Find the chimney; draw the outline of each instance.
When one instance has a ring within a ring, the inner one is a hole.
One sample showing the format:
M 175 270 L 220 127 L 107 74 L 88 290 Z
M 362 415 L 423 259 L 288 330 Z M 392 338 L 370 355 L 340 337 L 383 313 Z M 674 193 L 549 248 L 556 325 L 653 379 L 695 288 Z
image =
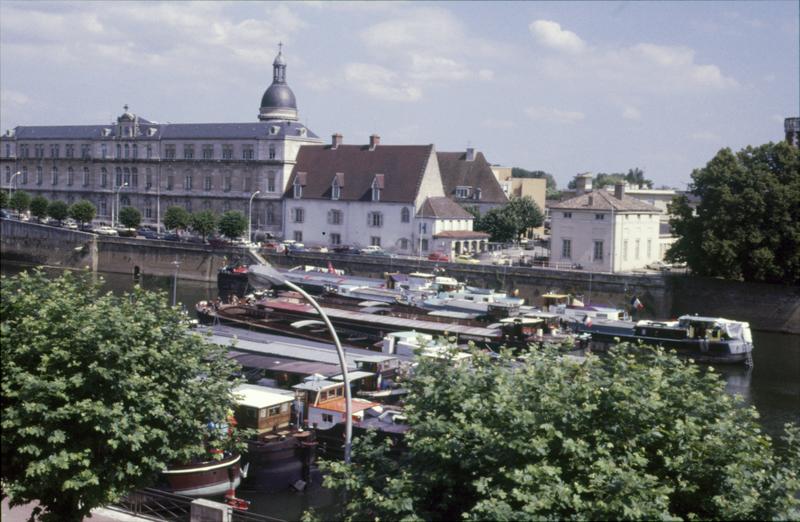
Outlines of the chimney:
M 475 157 L 475 153 L 474 148 L 470 147 L 469 146 L 466 150 L 466 161 L 474 161 Z
M 581 174 L 578 174 L 575 179 L 576 193 L 576 197 L 592 190 L 592 175 L 589 173 L 585 173 Z
M 341 134 L 340 133 L 336 133 L 332 135 L 331 148 L 331 149 L 335 150 L 342 144 L 343 138 Z
M 616 199 L 622 200 L 624 196 L 625 190 L 625 183 L 623 182 L 616 182 L 614 188 L 614 195 Z
M 381 137 L 376 134 L 370 135 L 369 148 L 370 151 L 374 151 L 376 147 L 380 144 L 380 138 Z

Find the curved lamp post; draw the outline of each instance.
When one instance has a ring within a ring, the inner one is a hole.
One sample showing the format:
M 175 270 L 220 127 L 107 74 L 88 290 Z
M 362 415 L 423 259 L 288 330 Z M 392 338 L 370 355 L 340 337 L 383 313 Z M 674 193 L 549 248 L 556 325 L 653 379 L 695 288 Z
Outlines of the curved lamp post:
M 16 183 L 15 184 L 16 177 L 21 175 L 21 171 L 18 171 L 13 174 L 9 180 L 9 196 L 12 194 L 14 189 L 15 189 Z
M 345 395 L 345 435 L 344 458 L 345 463 L 349 465 L 351 458 L 352 434 L 352 400 L 350 383 L 344 351 L 337 334 L 330 320 L 316 301 L 306 292 L 298 286 L 291 282 L 286 280 L 275 268 L 270 265 L 257 265 L 248 269 L 266 278 L 272 283 L 276 285 L 284 285 L 297 292 L 302 295 L 319 314 L 329 331 L 334 342 L 336 348 L 343 379 Z
M 128 182 L 125 182 L 116 189 L 116 217 L 115 215 L 116 220 L 112 217 L 112 227 L 116 226 L 115 220 L 116 221 L 119 221 L 119 210 L 120 212 L 119 203 L 119 194 L 122 189 L 128 186 Z
M 257 190 L 251 195 L 249 200 L 248 219 L 248 243 L 252 243 L 252 204 L 253 200 L 256 195 L 260 194 L 260 190 Z

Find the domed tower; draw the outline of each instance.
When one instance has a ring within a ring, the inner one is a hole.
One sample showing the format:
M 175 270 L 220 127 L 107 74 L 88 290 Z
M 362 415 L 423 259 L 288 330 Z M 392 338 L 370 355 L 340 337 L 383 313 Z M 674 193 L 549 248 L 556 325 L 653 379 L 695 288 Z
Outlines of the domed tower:
M 292 91 L 286 83 L 286 63 L 282 53 L 282 44 L 279 44 L 279 52 L 273 63 L 273 82 L 265 92 L 262 98 L 259 116 L 259 120 L 263 121 L 278 120 L 287 120 L 296 121 L 298 118 L 296 100 Z

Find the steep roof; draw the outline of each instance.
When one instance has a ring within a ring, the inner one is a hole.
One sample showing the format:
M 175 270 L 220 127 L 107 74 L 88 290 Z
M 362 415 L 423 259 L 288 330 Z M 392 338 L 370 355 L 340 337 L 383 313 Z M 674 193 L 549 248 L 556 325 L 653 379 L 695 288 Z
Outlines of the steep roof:
M 287 187 L 286 198 L 292 198 L 294 180 L 299 177 L 303 186 L 302 199 L 331 199 L 331 187 L 335 177 L 340 185 L 340 201 L 370 201 L 372 194 L 372 184 L 377 180 L 378 185 L 383 184 L 379 201 L 384 202 L 412 203 L 414 202 L 434 145 L 379 145 L 371 151 L 369 145 L 338 145 L 335 149 L 330 146 L 305 145 L 300 147 L 295 166 L 290 177 Z
M 445 219 L 474 219 L 474 216 L 465 210 L 457 203 L 447 197 L 428 197 L 421 206 L 417 214 L 418 217 Z
M 438 161 L 445 193 L 448 197 L 455 197 L 456 188 L 460 186 L 466 186 L 480 189 L 480 200 L 474 200 L 484 203 L 496 203 L 501 204 L 507 202 L 508 200 L 483 153 L 477 152 L 472 161 L 467 161 L 467 156 L 465 152 L 437 152 Z
M 626 212 L 655 213 L 662 213 L 659 209 L 636 198 L 626 195 L 620 200 L 606 190 L 601 189 L 599 190 L 594 190 L 561 202 L 550 204 L 550 209 L 585 210 L 610 211 L 611 210 Z

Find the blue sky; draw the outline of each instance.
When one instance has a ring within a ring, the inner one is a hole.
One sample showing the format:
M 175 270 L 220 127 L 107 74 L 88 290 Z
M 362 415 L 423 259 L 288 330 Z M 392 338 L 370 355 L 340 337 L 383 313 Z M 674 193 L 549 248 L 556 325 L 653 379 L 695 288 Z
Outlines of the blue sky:
M 301 120 L 324 139 L 340 131 L 346 143 L 364 143 L 376 132 L 386 144 L 434 144 L 441 152 L 476 147 L 493 163 L 549 171 L 563 185 L 578 172 L 612 172 L 640 166 L 657 184 L 684 187 L 693 169 L 702 166 L 722 147 L 738 148 L 782 139 L 783 118 L 800 114 L 799 2 L 476 2 L 412 3 L 112 2 L 5 2 L 0 2 L 0 129 L 23 125 L 103 124 L 118 116 L 126 102 L 139 115 L 160 122 L 239 122 L 256 120 L 261 96 L 271 80 L 271 66 L 279 40 L 285 43 L 288 82 L 296 94 Z

